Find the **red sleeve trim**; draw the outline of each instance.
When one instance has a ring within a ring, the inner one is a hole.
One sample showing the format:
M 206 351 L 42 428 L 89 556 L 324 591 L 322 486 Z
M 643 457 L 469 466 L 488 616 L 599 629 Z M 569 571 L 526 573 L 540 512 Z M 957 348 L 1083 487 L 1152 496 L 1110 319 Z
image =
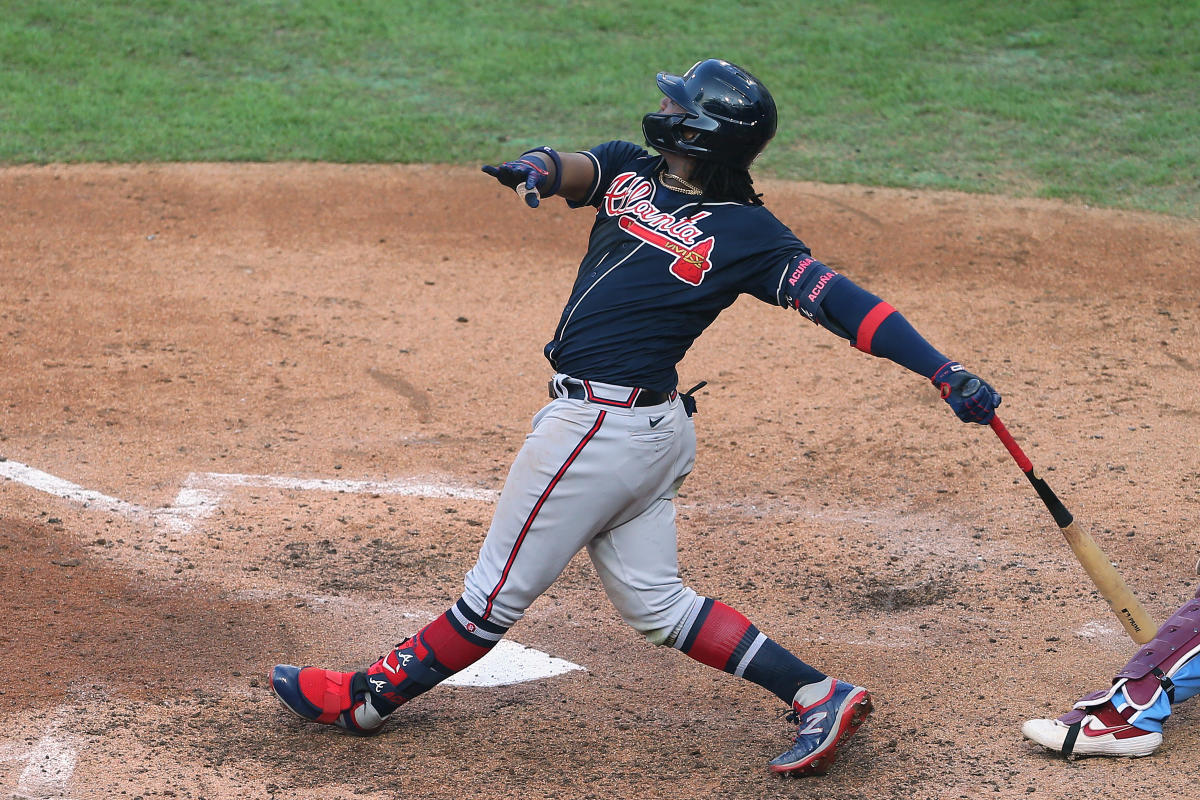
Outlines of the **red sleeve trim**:
M 869 354 L 873 353 L 871 347 L 873 338 L 879 327 L 888 316 L 896 311 L 888 302 L 880 301 L 863 319 L 858 328 L 855 338 L 855 348 Z

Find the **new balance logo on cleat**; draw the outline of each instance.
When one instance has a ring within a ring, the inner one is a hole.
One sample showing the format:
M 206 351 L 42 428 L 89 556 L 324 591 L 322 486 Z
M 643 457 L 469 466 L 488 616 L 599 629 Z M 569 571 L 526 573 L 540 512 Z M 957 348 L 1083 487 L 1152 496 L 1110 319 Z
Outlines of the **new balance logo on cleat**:
M 823 732 L 821 726 L 827 716 L 827 712 L 819 712 L 812 715 L 804 728 L 798 731 L 798 735 L 815 734 L 819 734 Z
M 793 747 L 769 763 L 771 772 L 800 776 L 825 774 L 836 759 L 838 747 L 855 733 L 874 709 L 868 690 L 831 678 L 827 678 L 817 683 L 802 687 L 796 694 L 788 719 L 798 725 Z

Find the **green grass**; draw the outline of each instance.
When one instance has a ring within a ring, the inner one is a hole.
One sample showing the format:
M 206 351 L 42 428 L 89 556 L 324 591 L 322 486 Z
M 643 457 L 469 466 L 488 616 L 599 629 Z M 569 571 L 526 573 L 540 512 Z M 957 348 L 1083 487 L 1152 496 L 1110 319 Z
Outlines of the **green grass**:
M 622 0 L 544 0 L 536 3 L 350 0 L 92 0 L 0 0 L 0 162 L 272 160 L 470 163 L 497 161 L 538 143 L 577 149 L 611 138 L 640 139 L 639 117 L 659 103 L 653 73 L 684 70 L 696 59 L 716 55 L 744 64 L 769 85 L 781 110 L 780 133 L 757 167 L 761 175 L 828 182 L 992 192 L 1200 216 L 1200 4 L 1192 0 L 830 0 L 823 2 L 661 0 L 653 6 Z

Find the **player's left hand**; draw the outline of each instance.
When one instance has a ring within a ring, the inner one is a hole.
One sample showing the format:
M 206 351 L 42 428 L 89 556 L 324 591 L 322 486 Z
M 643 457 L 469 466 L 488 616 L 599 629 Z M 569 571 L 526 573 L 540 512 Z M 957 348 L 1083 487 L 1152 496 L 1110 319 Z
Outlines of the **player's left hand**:
M 522 196 L 528 206 L 532 208 L 539 207 L 541 192 L 544 188 L 550 172 L 532 159 L 523 159 L 505 162 L 497 166 L 483 165 L 482 171 L 496 178 L 499 182 L 515 191 Z
M 995 414 L 995 409 L 1001 404 L 1002 398 L 988 383 L 967 370 L 959 362 L 951 361 L 940 367 L 930 380 L 939 390 L 943 398 L 962 421 L 988 425 Z

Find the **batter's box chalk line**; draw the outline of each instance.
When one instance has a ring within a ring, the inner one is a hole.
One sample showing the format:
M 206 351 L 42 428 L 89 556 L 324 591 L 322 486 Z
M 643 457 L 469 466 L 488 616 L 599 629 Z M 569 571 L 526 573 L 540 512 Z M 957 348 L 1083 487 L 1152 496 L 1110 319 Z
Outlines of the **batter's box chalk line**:
M 117 513 L 130 518 L 159 523 L 181 532 L 189 532 L 195 522 L 211 515 L 218 507 L 229 490 L 246 487 L 288 490 L 406 496 L 495 502 L 499 495 L 496 491 L 422 480 L 364 481 L 300 478 L 286 476 L 227 473 L 192 473 L 187 476 L 172 505 L 150 509 L 82 487 L 51 474 L 12 460 L 0 461 L 0 476 L 87 507 Z
M 183 532 L 190 531 L 194 522 L 211 515 L 229 490 L 243 487 L 424 497 L 496 502 L 498 492 L 445 483 L 411 480 L 400 480 L 381 482 L 298 478 L 282 476 L 221 473 L 193 473 L 188 476 L 171 506 L 149 509 L 83 487 L 16 461 L 0 461 L 0 476 L 91 509 L 109 511 L 134 519 L 162 524 Z M 550 677 L 585 668 L 506 639 L 501 641 L 483 659 L 445 682 L 463 686 L 499 686 Z
M 225 493 L 231 489 L 246 487 L 292 490 L 405 496 L 470 500 L 495 502 L 500 494 L 496 491 L 472 488 L 454 484 L 415 480 L 365 481 L 296 478 L 283 476 L 228 473 L 191 473 L 185 480 L 172 506 L 156 510 L 155 515 L 174 520 L 176 525 L 190 526 L 191 522 L 211 515 L 219 505 Z

